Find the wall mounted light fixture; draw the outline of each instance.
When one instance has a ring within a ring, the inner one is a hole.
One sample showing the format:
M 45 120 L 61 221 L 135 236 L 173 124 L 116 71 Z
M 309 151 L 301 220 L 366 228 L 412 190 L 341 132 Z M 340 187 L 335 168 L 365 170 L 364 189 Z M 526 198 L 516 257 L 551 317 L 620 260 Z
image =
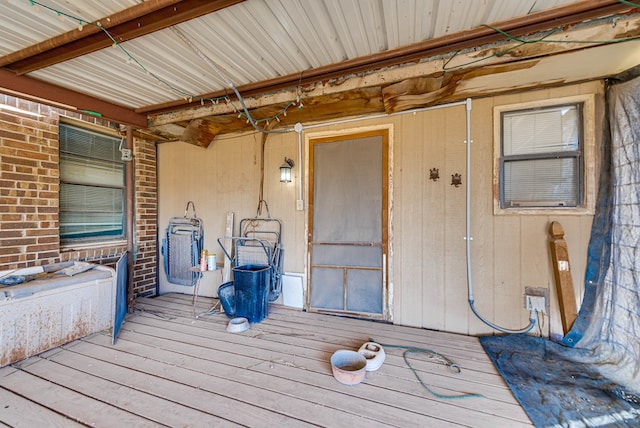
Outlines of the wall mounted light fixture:
M 286 157 L 284 158 L 284 162 L 280 167 L 280 182 L 286 183 L 291 182 L 291 170 L 294 165 L 294 164 L 293 160 Z

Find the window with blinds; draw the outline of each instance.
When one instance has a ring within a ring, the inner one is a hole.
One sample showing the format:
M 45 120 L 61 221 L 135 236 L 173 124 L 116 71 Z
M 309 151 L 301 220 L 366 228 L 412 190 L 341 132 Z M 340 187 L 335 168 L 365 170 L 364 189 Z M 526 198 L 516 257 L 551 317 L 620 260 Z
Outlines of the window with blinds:
M 119 148 L 121 142 L 120 138 L 67 124 L 61 122 L 59 131 L 60 145 L 60 236 L 62 243 L 81 241 L 93 242 L 124 238 L 125 222 L 125 166 L 121 158 Z
M 541 108 L 506 112 L 501 112 L 501 128 L 502 132 L 501 145 L 500 170 L 501 174 L 500 199 L 501 208 L 579 207 L 583 202 L 583 156 L 582 103 L 572 104 Z

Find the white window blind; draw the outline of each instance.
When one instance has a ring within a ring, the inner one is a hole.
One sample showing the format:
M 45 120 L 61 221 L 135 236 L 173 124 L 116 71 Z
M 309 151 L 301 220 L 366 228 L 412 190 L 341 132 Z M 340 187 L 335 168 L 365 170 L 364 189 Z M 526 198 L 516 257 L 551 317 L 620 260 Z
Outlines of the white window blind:
M 124 195 L 125 169 L 120 157 L 119 147 L 121 139 L 108 135 L 66 124 L 60 124 L 60 235 L 63 242 L 82 240 L 97 241 L 124 237 L 124 226 L 125 200 Z
M 574 104 L 540 109 L 505 112 L 502 116 L 501 201 L 502 208 L 517 207 L 577 207 L 581 202 L 582 163 L 581 148 L 582 122 L 580 104 Z

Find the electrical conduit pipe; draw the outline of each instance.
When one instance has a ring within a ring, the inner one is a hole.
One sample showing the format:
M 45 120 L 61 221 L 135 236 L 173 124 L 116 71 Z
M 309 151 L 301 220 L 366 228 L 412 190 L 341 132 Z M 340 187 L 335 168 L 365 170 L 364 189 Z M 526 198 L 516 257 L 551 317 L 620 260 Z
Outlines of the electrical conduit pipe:
M 345 123 L 412 113 L 455 106 L 464 104 L 466 109 L 466 209 L 466 260 L 468 292 L 468 301 L 472 311 L 483 323 L 492 328 L 503 333 L 512 334 L 528 333 L 535 326 L 536 322 L 534 315 L 534 311 L 530 311 L 530 322 L 528 326 L 517 330 L 507 329 L 492 323 L 482 316 L 476 308 L 473 292 L 472 263 L 471 256 L 471 199 L 470 185 L 471 155 L 470 149 L 471 145 L 471 118 L 472 100 L 468 98 L 463 102 L 455 102 L 447 104 L 421 108 L 389 114 L 383 114 L 362 118 L 354 118 L 326 123 L 322 123 L 308 126 L 303 126 L 300 122 L 296 123 L 293 131 L 298 134 L 298 158 L 300 169 L 302 165 L 302 148 L 301 135 L 304 130 L 312 128 Z M 299 200 L 302 202 L 302 172 L 300 172 Z M 291 130 L 286 130 L 282 132 L 291 132 Z
M 466 104 L 466 196 L 466 255 L 467 273 L 468 295 L 468 301 L 471 309 L 478 319 L 488 326 L 498 331 L 509 334 L 520 334 L 529 332 L 534 326 L 536 322 L 533 311 L 530 312 L 530 322 L 528 326 L 517 330 L 507 329 L 499 326 L 489 321 L 483 317 L 475 307 L 473 291 L 472 265 L 471 254 L 471 197 L 470 186 L 471 182 L 470 178 L 471 160 L 471 111 L 471 99 L 467 97 Z

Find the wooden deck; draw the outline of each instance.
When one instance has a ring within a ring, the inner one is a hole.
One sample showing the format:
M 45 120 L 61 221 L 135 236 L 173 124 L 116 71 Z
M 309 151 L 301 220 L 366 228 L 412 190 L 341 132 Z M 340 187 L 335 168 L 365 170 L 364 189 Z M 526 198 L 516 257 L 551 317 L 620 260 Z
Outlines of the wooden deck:
M 193 427 L 231 426 L 297 426 L 360 427 L 392 426 L 403 427 L 509 427 L 532 426 L 531 422 L 491 363 L 476 338 L 361 320 L 309 313 L 273 306 L 267 319 L 243 333 L 226 333 L 227 318 L 224 314 L 203 315 L 194 320 L 191 296 L 168 294 L 155 298 L 137 300 L 134 313 L 128 316 L 115 346 L 107 334 L 96 334 L 0 369 L 0 426 L 20 427 L 51 426 L 133 427 L 160 426 Z M 410 361 L 428 387 L 440 394 L 479 393 L 483 398 L 446 399 L 438 398 L 422 387 L 402 357 L 403 349 L 385 347 L 386 359 L 380 370 L 368 372 L 363 383 L 353 386 L 342 385 L 333 378 L 329 358 L 338 349 L 357 349 L 371 337 L 380 343 L 427 348 L 446 356 L 461 366 L 461 373 L 453 374 L 440 358 L 421 354 L 410 356 Z M 195 312 L 199 313 L 211 308 L 212 299 L 200 298 Z

